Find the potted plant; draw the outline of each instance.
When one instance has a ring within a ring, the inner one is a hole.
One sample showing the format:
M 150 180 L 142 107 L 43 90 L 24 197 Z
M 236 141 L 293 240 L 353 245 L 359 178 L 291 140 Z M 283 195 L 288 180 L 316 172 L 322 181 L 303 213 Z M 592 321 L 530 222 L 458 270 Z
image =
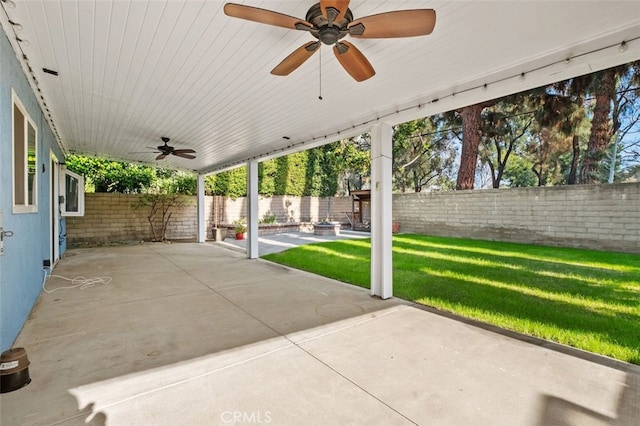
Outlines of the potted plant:
M 236 239 L 240 240 L 244 239 L 247 228 L 246 224 L 246 220 L 244 217 L 234 221 L 235 227 Z

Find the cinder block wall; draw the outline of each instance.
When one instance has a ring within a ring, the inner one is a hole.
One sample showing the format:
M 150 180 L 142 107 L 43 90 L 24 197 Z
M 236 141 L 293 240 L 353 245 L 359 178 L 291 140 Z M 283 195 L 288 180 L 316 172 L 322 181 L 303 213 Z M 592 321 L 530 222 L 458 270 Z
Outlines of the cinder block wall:
M 103 243 L 125 241 L 152 240 L 152 234 L 147 217 L 148 209 L 135 209 L 131 207 L 138 199 L 138 194 L 88 193 L 85 197 L 85 217 L 67 217 L 67 240 L 70 245 L 88 243 Z M 343 212 L 351 210 L 350 197 L 296 197 L 278 196 L 271 198 L 261 198 L 259 202 L 259 218 L 262 219 L 267 212 L 272 212 L 279 223 L 302 222 L 314 222 L 326 217 L 343 222 L 348 222 Z M 235 220 L 246 216 L 246 198 L 233 199 L 217 196 L 206 196 L 205 201 L 205 222 L 207 231 L 216 224 L 232 224 Z M 190 239 L 197 239 L 197 216 L 196 197 L 188 197 L 190 205 L 182 209 L 173 211 L 166 235 L 169 240 Z M 160 220 L 154 222 L 158 236 L 160 232 Z
M 605 185 L 579 185 L 552 187 L 521 188 L 408 194 L 394 194 L 393 199 L 393 221 L 400 222 L 400 231 L 440 236 L 453 236 L 487 240 L 495 240 L 640 253 L 640 183 Z
M 347 217 L 344 212 L 351 211 L 351 203 L 349 197 L 304 197 L 282 196 L 275 196 L 271 198 L 266 198 L 260 197 L 258 208 L 259 214 L 261 220 L 268 211 L 276 216 L 276 220 L 280 223 L 303 222 L 315 222 L 327 218 L 338 221 L 348 223 Z M 246 216 L 246 197 L 234 199 L 226 199 L 222 223 L 231 223 L 238 218 Z
M 135 209 L 131 206 L 139 199 L 137 194 L 93 193 L 87 193 L 85 197 L 85 215 L 81 217 L 67 217 L 67 240 L 69 244 L 88 243 L 101 243 L 123 241 L 148 240 L 152 239 L 151 229 L 147 217 L 149 213 L 147 208 Z M 197 213 L 195 197 L 188 197 L 190 205 L 182 209 L 173 211 L 166 234 L 168 239 L 195 239 L 197 235 Z M 207 225 L 212 222 L 213 197 L 206 197 L 205 214 Z M 153 223 L 158 237 L 160 237 L 161 227 L 160 219 Z
M 606 185 L 582 185 L 555 187 L 397 194 L 393 195 L 393 218 L 400 226 L 400 232 L 552 245 L 640 253 L 640 183 Z M 152 238 L 145 210 L 135 210 L 130 207 L 137 199 L 137 194 L 86 194 L 86 213 L 84 217 L 67 219 L 67 237 L 69 244 L 140 240 L 148 240 Z M 350 197 L 299 197 L 280 196 L 259 199 L 259 219 L 269 211 L 275 214 L 279 223 L 302 222 L 315 222 L 326 217 L 346 223 L 347 219 L 344 213 L 351 210 Z M 231 224 L 235 220 L 246 215 L 246 198 L 226 199 L 222 197 L 205 197 L 205 218 L 207 230 L 215 224 Z M 196 197 L 190 197 L 193 205 L 173 214 L 167 234 L 168 239 L 195 239 L 197 235 Z

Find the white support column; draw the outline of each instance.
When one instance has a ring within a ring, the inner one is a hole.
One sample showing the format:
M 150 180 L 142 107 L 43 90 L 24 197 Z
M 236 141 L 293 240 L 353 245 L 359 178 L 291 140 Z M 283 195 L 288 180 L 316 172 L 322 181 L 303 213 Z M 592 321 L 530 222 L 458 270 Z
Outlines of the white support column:
M 197 221 L 198 225 L 197 240 L 200 243 L 204 243 L 206 240 L 206 229 L 205 206 L 205 176 L 200 174 L 199 173 L 197 181 Z
M 247 164 L 247 234 L 246 248 L 247 256 L 250 259 L 255 259 L 259 257 L 258 230 L 258 162 L 254 161 L 249 161 Z
M 393 130 L 391 126 L 385 123 L 381 123 L 373 126 L 371 130 L 371 238 L 372 245 L 371 250 L 371 294 L 384 299 L 390 298 L 393 294 L 392 277 L 392 140 Z

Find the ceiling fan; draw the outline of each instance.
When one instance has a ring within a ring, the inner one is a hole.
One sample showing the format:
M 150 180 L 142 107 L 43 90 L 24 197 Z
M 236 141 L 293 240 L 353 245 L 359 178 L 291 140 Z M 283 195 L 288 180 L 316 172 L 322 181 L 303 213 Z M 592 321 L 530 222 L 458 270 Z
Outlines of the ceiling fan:
M 349 8 L 349 0 L 321 0 L 309 9 L 304 20 L 273 11 L 250 6 L 231 3 L 225 4 L 224 11 L 226 15 L 255 22 L 308 32 L 318 40 L 307 43 L 297 49 L 276 66 L 270 73 L 280 76 L 288 75 L 300 66 L 318 50 L 321 44 L 334 45 L 333 52 L 342 66 L 356 81 L 361 82 L 373 76 L 376 72 L 364 55 L 352 44 L 347 41 L 340 41 L 347 35 L 356 38 L 396 38 L 426 35 L 431 33 L 435 25 L 436 15 L 434 9 L 420 9 L 393 11 L 368 16 L 354 20 L 352 12 Z
M 197 158 L 193 155 L 196 151 L 192 149 L 175 149 L 174 147 L 167 145 L 171 138 L 165 137 L 161 137 L 161 138 L 165 145 L 161 145 L 155 148 L 148 147 L 161 155 L 156 156 L 156 160 L 160 160 L 164 159 L 167 155 L 173 155 L 184 158 L 191 159 Z

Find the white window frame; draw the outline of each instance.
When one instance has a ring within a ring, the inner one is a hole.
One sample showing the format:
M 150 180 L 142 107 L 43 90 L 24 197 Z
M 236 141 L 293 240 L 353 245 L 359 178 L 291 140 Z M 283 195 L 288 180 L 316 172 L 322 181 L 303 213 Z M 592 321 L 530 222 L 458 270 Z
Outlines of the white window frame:
M 11 136 L 12 152 L 12 207 L 13 213 L 34 213 L 38 211 L 38 147 L 38 129 L 31 117 L 13 89 L 12 90 L 11 119 L 12 138 Z M 23 146 L 24 150 L 23 154 L 24 162 L 22 173 L 24 194 L 22 194 L 26 203 L 20 204 L 16 203 L 16 160 L 16 149 L 15 118 L 14 113 L 16 106 L 24 118 L 24 132 L 23 137 L 24 142 Z M 29 126 L 33 127 L 35 134 L 35 173 L 33 174 L 32 191 L 32 200 L 29 199 L 29 172 L 28 167 L 29 163 L 28 154 L 28 136 Z
M 84 216 L 85 206 L 84 198 L 85 190 L 85 185 L 84 178 L 80 175 L 66 169 L 66 167 L 62 165 L 60 171 L 61 171 L 59 180 L 60 184 L 60 208 L 61 216 L 65 217 L 72 216 Z M 77 181 L 77 185 L 75 195 L 78 198 L 74 204 L 77 206 L 77 210 L 67 210 L 67 199 L 69 196 L 69 188 L 67 186 L 67 176 Z

